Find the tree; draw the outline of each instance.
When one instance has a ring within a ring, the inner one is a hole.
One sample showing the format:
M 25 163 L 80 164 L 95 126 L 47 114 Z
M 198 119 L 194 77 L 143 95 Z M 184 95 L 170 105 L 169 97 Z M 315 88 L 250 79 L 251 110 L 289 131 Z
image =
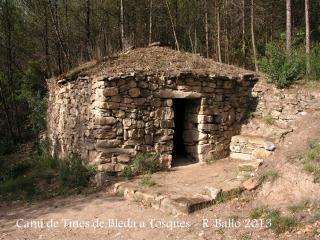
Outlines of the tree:
M 206 57 L 209 57 L 209 33 L 208 18 L 208 0 L 205 0 L 205 4 L 204 2 L 205 8 L 205 28 L 206 44 Z
M 245 34 L 246 34 L 245 27 L 245 0 L 242 0 L 242 65 L 245 69 L 246 65 L 246 49 Z
M 286 0 L 286 50 L 288 55 L 290 55 L 291 49 L 291 45 L 292 27 L 292 22 L 291 24 L 292 19 L 291 4 L 291 0 Z
M 254 0 L 251 0 L 251 32 L 253 53 L 254 63 L 255 67 L 255 71 L 258 71 L 257 57 L 256 48 L 255 38 L 254 27 Z
M 174 36 L 176 48 L 179 52 L 180 49 L 179 44 L 176 32 L 175 26 L 172 15 L 170 9 L 169 5 L 168 0 L 165 0 L 165 1 L 167 8 L 169 16 L 171 23 L 172 29 Z
M 310 50 L 310 27 L 309 10 L 309 0 L 305 0 L 305 15 L 306 33 L 306 70 L 307 74 L 310 74 L 311 70 Z

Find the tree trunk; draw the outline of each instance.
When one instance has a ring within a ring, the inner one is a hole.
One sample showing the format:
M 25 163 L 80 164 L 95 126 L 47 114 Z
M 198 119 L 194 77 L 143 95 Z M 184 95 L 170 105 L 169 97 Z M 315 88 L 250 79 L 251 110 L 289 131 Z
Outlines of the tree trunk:
M 220 24 L 221 26 L 220 17 L 220 1 L 218 1 L 217 10 L 216 8 L 217 14 L 216 13 L 217 17 L 217 48 L 218 58 L 218 62 L 222 62 L 221 53 L 221 46 L 220 31 L 221 27 Z
M 49 28 L 48 11 L 48 6 L 45 1 L 45 7 L 44 16 L 45 20 L 44 27 L 44 35 L 45 33 L 44 40 L 45 49 L 46 67 L 46 78 L 48 78 L 50 77 L 52 73 L 51 72 L 50 61 L 49 44 Z
M 306 70 L 307 74 L 310 74 L 311 70 L 310 50 L 310 29 L 309 12 L 309 0 L 305 0 L 305 13 L 306 31 Z
M 149 12 L 149 44 L 153 43 L 152 42 L 152 13 L 153 1 L 151 0 L 149 0 L 149 9 L 150 7 Z
M 7 70 L 7 76 L 9 83 L 10 94 L 13 106 L 14 118 L 14 122 L 17 128 L 18 137 L 19 139 L 17 140 L 20 140 L 21 134 L 21 129 L 20 120 L 18 114 L 17 104 L 15 90 L 14 75 L 14 71 L 13 64 L 14 66 L 13 39 L 13 33 L 14 27 L 12 24 L 11 17 L 12 19 L 11 13 L 12 15 L 11 10 L 9 5 L 8 0 L 6 0 L 5 3 L 5 7 L 6 13 L 5 11 L 7 30 L 6 38 L 7 44 L 6 58 Z
M 291 0 L 286 0 L 286 50 L 288 55 L 290 55 L 291 51 L 291 43 L 292 29 L 292 25 L 291 18 L 292 20 L 291 14 L 292 16 L 291 9 Z
M 243 68 L 246 68 L 246 50 L 245 35 L 246 31 L 245 33 L 245 0 L 242 0 L 242 64 Z
M 208 0 L 205 0 L 205 29 L 206 45 L 206 57 L 209 57 L 209 35 L 208 20 Z
M 87 61 L 91 59 L 92 55 L 91 40 L 91 26 L 90 19 L 91 11 L 90 0 L 86 0 L 86 38 L 87 56 Z
M 71 61 L 63 43 L 63 42 L 60 31 L 59 26 L 57 10 L 57 4 L 55 1 L 55 11 L 53 8 L 52 2 L 53 1 L 49 0 L 49 4 L 51 15 L 52 20 L 54 29 L 55 31 L 56 37 L 57 35 L 59 45 L 66 60 L 67 60 L 69 70 L 71 67 Z
M 120 23 L 121 39 L 121 47 L 122 51 L 125 51 L 126 46 L 125 42 L 124 27 L 124 15 L 123 0 L 120 0 Z
M 251 0 L 251 27 L 252 41 L 253 55 L 255 67 L 255 71 L 258 71 L 258 66 L 257 62 L 256 49 L 255 39 L 254 30 L 254 0 Z
M 2 101 L 4 108 L 7 122 L 9 130 L 10 133 L 13 140 L 15 139 L 15 137 L 11 121 L 9 109 L 7 105 L 5 97 L 3 93 L 3 87 L 1 81 L 0 82 L 0 102 L 2 99 Z
M 177 50 L 180 51 L 179 44 L 177 37 L 174 23 L 170 9 L 169 4 L 167 0 L 165 0 L 169 16 L 171 23 L 174 36 L 176 47 Z

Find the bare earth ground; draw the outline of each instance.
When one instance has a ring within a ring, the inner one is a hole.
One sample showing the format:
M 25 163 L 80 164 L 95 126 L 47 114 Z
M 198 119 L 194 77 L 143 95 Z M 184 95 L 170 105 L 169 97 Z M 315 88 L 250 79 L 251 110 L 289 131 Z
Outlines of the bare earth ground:
M 267 169 L 277 169 L 281 176 L 273 183 L 267 182 L 254 191 L 246 192 L 239 198 L 201 210 L 189 215 L 175 215 L 144 206 L 137 202 L 124 200 L 123 198 L 112 193 L 113 187 L 88 196 L 80 195 L 54 199 L 27 204 L 19 202 L 0 205 L 0 239 L 7 239 L 143 239 L 277 239 L 320 239 L 320 224 L 313 226 L 314 230 L 319 232 L 318 236 L 311 238 L 308 231 L 302 226 L 290 233 L 285 233 L 278 236 L 270 229 L 266 227 L 267 223 L 257 224 L 251 224 L 249 217 L 253 209 L 260 206 L 266 206 L 273 209 L 279 209 L 284 213 L 288 214 L 286 206 L 297 203 L 304 198 L 317 202 L 320 210 L 320 185 L 313 182 L 312 176 L 305 174 L 300 160 L 307 147 L 308 140 L 320 139 L 320 114 L 319 107 L 308 111 L 306 116 L 302 116 L 297 122 L 295 130 L 287 135 L 280 147 L 275 151 L 274 156 L 266 160 L 258 172 L 262 172 Z M 223 171 L 227 172 L 229 163 L 238 164 L 226 159 L 218 161 L 204 172 L 196 165 L 192 168 L 182 168 L 184 173 L 179 181 L 179 170 L 169 173 L 161 173 L 165 187 L 175 192 L 181 190 L 179 185 L 184 185 L 189 194 L 201 192 L 204 185 L 208 185 Z M 231 222 L 222 223 L 235 216 L 241 224 L 237 226 Z M 226 161 L 230 161 L 226 166 Z M 215 169 L 211 169 L 214 165 Z

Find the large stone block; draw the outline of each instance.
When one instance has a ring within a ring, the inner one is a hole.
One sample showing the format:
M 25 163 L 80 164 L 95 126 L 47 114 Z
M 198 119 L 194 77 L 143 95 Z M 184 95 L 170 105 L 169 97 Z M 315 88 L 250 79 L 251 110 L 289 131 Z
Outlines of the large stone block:
M 210 153 L 213 149 L 213 148 L 212 144 L 205 144 L 203 145 L 198 145 L 198 153 L 201 154 L 205 154 Z
M 104 89 L 103 94 L 104 96 L 109 97 L 114 96 L 118 94 L 118 88 L 116 87 L 108 87 Z
M 219 125 L 215 124 L 199 124 L 198 126 L 198 130 L 200 131 L 209 132 L 214 131 L 218 131 L 219 129 Z
M 113 125 L 119 121 L 115 118 L 113 117 L 106 117 L 98 116 L 100 117 L 95 117 L 95 123 L 98 125 Z
M 162 107 L 158 109 L 157 109 L 155 113 L 155 114 L 158 119 L 165 120 L 170 120 L 174 118 L 174 112 L 172 108 L 170 107 Z
M 133 130 L 128 130 L 128 137 L 134 139 L 143 139 L 144 137 L 144 130 L 142 129 L 131 129 Z
M 136 97 L 140 96 L 141 93 L 139 89 L 137 88 L 133 88 L 129 89 L 128 93 L 132 98 L 136 98 Z
M 160 127 L 163 128 L 174 128 L 174 121 L 172 120 L 161 120 L 160 123 Z
M 119 146 L 121 144 L 121 140 L 115 139 L 111 139 L 113 140 L 98 140 L 97 142 L 97 146 L 100 148 L 113 148 Z
M 117 134 L 116 132 L 112 131 L 110 131 L 102 129 L 97 129 L 93 131 L 93 135 L 95 138 L 108 139 L 112 139 L 116 138 Z

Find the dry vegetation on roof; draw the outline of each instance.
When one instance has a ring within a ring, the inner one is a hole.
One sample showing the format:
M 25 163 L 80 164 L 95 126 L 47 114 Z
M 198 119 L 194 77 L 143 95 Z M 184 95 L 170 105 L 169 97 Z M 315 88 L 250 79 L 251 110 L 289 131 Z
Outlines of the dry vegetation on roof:
M 123 74 L 124 75 L 129 75 L 135 72 L 143 72 L 147 74 L 156 74 L 168 76 L 174 76 L 178 75 L 182 72 L 191 72 L 197 75 L 209 74 L 223 76 L 236 77 L 240 74 L 245 74 L 250 73 L 249 71 L 229 65 L 216 62 L 210 59 L 207 59 L 195 54 L 184 52 L 180 52 L 167 48 L 154 46 L 154 47 L 135 49 L 129 51 L 118 55 L 117 57 L 107 58 L 96 65 L 95 66 L 84 71 L 81 75 L 98 75 L 115 76 Z

